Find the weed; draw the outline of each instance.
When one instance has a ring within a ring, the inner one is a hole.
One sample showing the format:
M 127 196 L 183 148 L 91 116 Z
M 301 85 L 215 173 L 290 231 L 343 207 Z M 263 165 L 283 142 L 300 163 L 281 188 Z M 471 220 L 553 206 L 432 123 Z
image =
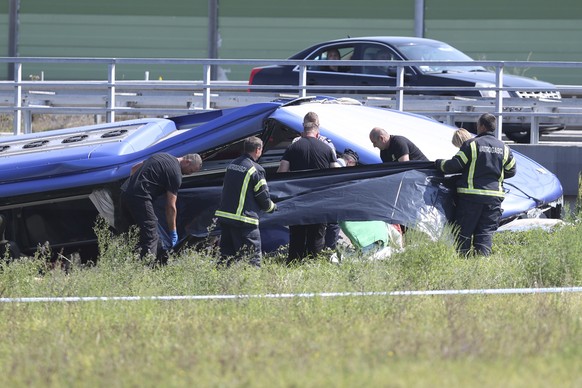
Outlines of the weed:
M 581 301 L 578 295 L 474 295 L 409 297 L 405 296 L 252 298 L 246 297 L 225 300 L 157 301 L 152 300 L 69 303 L 0 303 L 0 386 L 44 385 L 185 386 L 332 386 L 433 385 L 435 381 L 449 385 L 493 385 L 506 380 L 509 367 L 514 385 L 576 385 L 576 372 L 582 350 Z M 95 224 L 101 258 L 95 265 L 82 266 L 72 261 L 67 271 L 46 264 L 47 250 L 39 250 L 35 257 L 0 263 L 0 293 L 3 298 L 41 296 L 255 295 L 328 292 L 411 290 L 461 288 L 541 287 L 573 286 L 582 284 L 582 224 L 574 221 L 551 231 L 536 230 L 495 235 L 493 255 L 487 257 L 461 258 L 454 249 L 451 230 L 435 241 L 415 230 L 407 230 L 405 249 L 386 260 L 372 260 L 367 256 L 355 257 L 333 264 L 325 254 L 296 266 L 285 266 L 284 251 L 265 257 L 260 270 L 241 262 L 224 269 L 216 266 L 217 251 L 189 250 L 170 256 L 167 266 L 152 268 L 142 262 L 135 253 L 136 231 L 118 237 L 112 234 L 104 219 Z

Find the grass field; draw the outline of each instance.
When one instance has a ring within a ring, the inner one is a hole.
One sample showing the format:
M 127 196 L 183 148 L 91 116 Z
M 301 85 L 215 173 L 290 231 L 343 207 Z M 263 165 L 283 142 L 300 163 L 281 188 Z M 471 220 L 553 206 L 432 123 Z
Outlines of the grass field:
M 582 293 L 525 295 L 373 296 L 351 296 L 273 299 L 245 298 L 226 300 L 161 300 L 34 303 L 0 303 L 0 387 L 36 386 L 179 386 L 336 387 L 482 386 L 573 387 L 582 385 Z M 281 256 L 268 257 L 259 271 L 242 264 L 224 270 L 215 268 L 212 252 L 188 252 L 172 258 L 167 266 L 154 269 L 138 261 L 131 252 L 132 239 L 114 238 L 99 226 L 101 259 L 94 267 L 71 266 L 68 272 L 48 266 L 42 256 L 2 264 L 0 271 L 0 296 L 4 298 L 50 296 L 134 296 L 297 293 L 325 292 L 557 287 L 582 286 L 582 226 L 577 220 L 550 232 L 537 230 L 521 233 L 497 234 L 492 257 L 466 259 L 458 257 L 446 239 L 434 242 L 415 232 L 407 233 L 407 248 L 386 261 L 371 261 L 361 258 L 333 264 L 322 258 L 294 267 L 283 266 Z

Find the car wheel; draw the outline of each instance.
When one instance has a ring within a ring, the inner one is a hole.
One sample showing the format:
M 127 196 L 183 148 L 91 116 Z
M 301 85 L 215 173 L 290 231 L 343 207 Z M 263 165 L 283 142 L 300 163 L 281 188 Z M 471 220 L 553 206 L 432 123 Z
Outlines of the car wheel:
M 505 133 L 506 137 L 510 140 L 514 141 L 516 143 L 529 143 L 530 141 L 530 132 L 528 131 L 524 131 L 522 132 L 511 132 Z

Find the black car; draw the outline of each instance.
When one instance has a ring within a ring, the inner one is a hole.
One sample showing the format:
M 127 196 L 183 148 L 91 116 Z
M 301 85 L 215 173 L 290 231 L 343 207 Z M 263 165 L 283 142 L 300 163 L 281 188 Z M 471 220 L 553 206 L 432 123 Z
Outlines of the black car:
M 303 59 L 324 61 L 330 59 L 353 60 L 386 60 L 381 66 L 344 66 L 312 65 L 307 68 L 306 84 L 314 87 L 306 89 L 308 93 L 319 94 L 330 93 L 330 90 L 317 89 L 317 85 L 326 85 L 347 86 L 346 90 L 332 91 L 339 94 L 354 93 L 364 94 L 377 93 L 392 93 L 384 87 L 396 85 L 396 70 L 395 61 L 409 60 L 458 61 L 473 61 L 470 57 L 446 43 L 429 39 L 409 37 L 364 37 L 360 38 L 349 38 L 324 42 L 310 47 L 288 58 L 295 60 Z M 496 74 L 480 66 L 437 66 L 428 64 L 421 66 L 407 66 L 404 73 L 405 86 L 418 87 L 448 87 L 448 90 L 423 90 L 405 91 L 409 93 L 428 95 L 472 97 L 495 97 L 495 91 L 487 89 L 495 86 Z M 560 93 L 553 84 L 519 76 L 504 75 L 504 86 L 515 88 L 524 87 L 524 91 L 504 91 L 504 97 L 525 98 L 539 98 L 554 100 L 561 100 Z M 254 68 L 250 74 L 249 85 L 299 85 L 299 66 L 278 65 Z M 506 136 L 512 140 L 520 142 L 529 140 L 529 124 L 506 123 L 503 127 Z M 548 124 L 540 123 L 540 134 L 565 128 L 562 124 Z M 480 87 L 484 89 L 479 90 L 453 89 L 452 88 Z M 456 123 L 469 129 L 473 123 Z

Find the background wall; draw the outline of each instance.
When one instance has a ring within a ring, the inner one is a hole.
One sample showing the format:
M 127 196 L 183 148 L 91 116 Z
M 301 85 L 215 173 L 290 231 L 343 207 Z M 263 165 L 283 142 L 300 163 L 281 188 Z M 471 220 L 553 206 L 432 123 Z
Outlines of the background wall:
M 582 149 L 579 145 L 565 144 L 540 145 L 520 144 L 512 144 L 511 148 L 536 161 L 553 173 L 558 177 L 562 185 L 565 196 L 578 196 L 578 182 L 581 171 L 582 161 Z
M 21 0 L 19 56 L 198 58 L 207 58 L 208 1 L 166 0 L 162 2 L 148 2 L 133 0 Z M 312 44 L 325 40 L 351 36 L 380 35 L 414 35 L 414 1 L 390 0 L 296 0 L 289 2 L 266 0 L 221 0 L 219 4 L 219 26 L 221 38 L 220 58 L 254 58 L 283 59 Z M 425 37 L 446 41 L 476 59 L 489 60 L 582 61 L 582 3 L 578 0 L 563 0 L 553 3 L 543 0 L 490 0 L 486 2 L 471 0 L 425 0 Z M 107 75 L 105 67 L 29 65 L 23 69 L 24 76 L 37 75 L 43 70 L 46 79 L 103 79 Z M 190 67 L 176 68 L 126 66 L 117 69 L 119 79 L 143 79 L 146 70 L 150 72 L 150 78 L 179 79 L 200 79 L 202 70 Z M 525 71 L 525 75 L 560 84 L 582 84 L 582 75 L 572 71 L 531 68 Z M 0 56 L 6 56 L 8 44 L 8 0 L 0 3 L 0 31 L 5 31 L 0 46 Z M 230 80 L 246 80 L 250 70 L 247 66 L 225 69 Z M 7 69 L 4 65 L 0 69 L 0 79 L 6 79 Z

